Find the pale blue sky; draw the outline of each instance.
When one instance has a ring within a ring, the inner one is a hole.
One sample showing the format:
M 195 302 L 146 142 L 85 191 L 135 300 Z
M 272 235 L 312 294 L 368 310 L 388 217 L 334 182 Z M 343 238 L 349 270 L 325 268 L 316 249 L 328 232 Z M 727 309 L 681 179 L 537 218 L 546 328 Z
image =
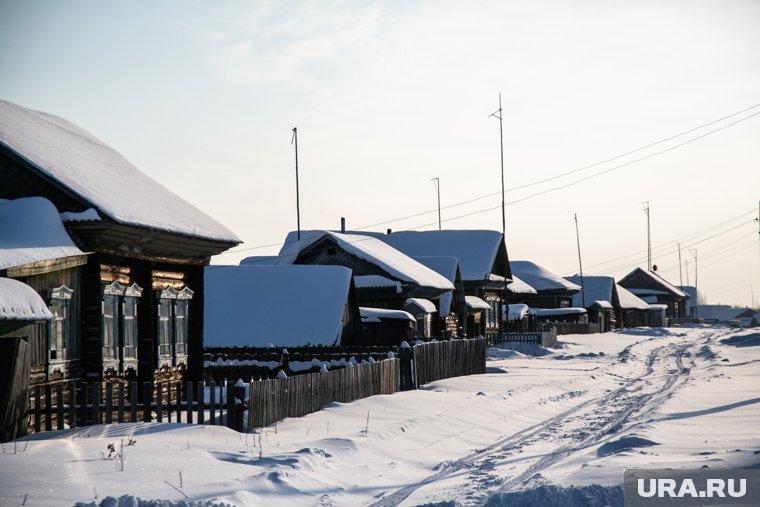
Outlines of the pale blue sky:
M 0 98 L 63 116 L 104 140 L 144 171 L 219 220 L 245 240 L 244 248 L 280 243 L 296 223 L 291 127 L 299 126 L 303 228 L 337 228 L 342 215 L 353 228 L 435 209 L 435 189 L 429 178 L 440 177 L 443 206 L 499 191 L 498 121 L 487 116 L 497 108 L 498 92 L 503 92 L 507 188 L 525 184 L 606 159 L 760 103 L 760 3 L 752 1 L 400 2 L 60 2 L 0 1 Z M 621 276 L 637 265 L 645 266 L 646 255 L 598 264 L 646 249 L 646 224 L 640 201 L 651 201 L 653 238 L 655 245 L 682 239 L 685 248 L 698 248 L 700 288 L 712 303 L 750 304 L 752 287 L 760 305 L 760 265 L 754 214 L 760 194 L 760 119 L 760 115 L 693 143 L 568 188 L 508 206 L 508 246 L 512 259 L 530 259 L 561 275 L 578 270 L 572 214 L 579 214 L 584 260 L 589 272 Z M 444 219 L 497 207 L 445 223 L 450 228 L 502 228 L 498 195 L 442 211 Z M 507 194 L 508 202 L 614 166 L 613 162 L 556 181 Z M 668 247 L 655 261 L 671 281 L 679 283 L 678 256 Z M 436 212 L 375 228 L 432 228 Z M 214 259 L 218 263 L 235 263 L 245 255 L 276 253 L 277 246 L 238 252 Z M 687 236 L 726 222 L 709 233 L 692 239 Z

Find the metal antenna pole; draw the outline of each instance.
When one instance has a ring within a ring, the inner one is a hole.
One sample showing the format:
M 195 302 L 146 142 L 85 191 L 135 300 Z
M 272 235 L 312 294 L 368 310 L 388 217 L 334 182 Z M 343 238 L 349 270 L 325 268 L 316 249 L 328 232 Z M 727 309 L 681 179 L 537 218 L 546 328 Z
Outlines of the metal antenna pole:
M 505 206 L 505 189 L 504 166 L 503 132 L 502 108 L 501 93 L 499 91 L 499 109 L 490 115 L 498 118 L 500 129 L 500 156 L 501 174 L 502 204 L 501 208 L 502 212 L 502 223 L 503 241 L 506 241 L 506 229 Z M 507 287 L 508 283 L 507 278 L 505 275 L 504 286 L 504 292 L 502 301 L 506 301 Z M 504 327 L 504 319 L 502 315 L 499 324 L 499 329 L 503 331 Z M 505 257 L 505 274 L 510 271 L 507 259 Z M 503 308 L 504 304 L 501 305 Z
M 436 187 L 437 192 L 438 212 L 438 220 L 439 230 L 441 230 L 442 229 L 441 224 L 441 216 L 440 193 L 440 179 L 437 177 L 431 179 L 434 183 Z
M 582 292 L 581 290 L 582 296 L 582 303 L 584 308 L 586 308 L 585 295 L 585 289 L 583 273 L 582 266 L 581 252 L 579 236 L 579 232 L 577 214 L 575 212 L 574 217 L 576 231 L 577 245 L 579 261 L 580 276 L 581 282 Z
M 290 144 L 295 144 L 295 162 L 296 184 L 296 194 L 297 216 L 297 239 L 300 240 L 301 239 L 300 216 L 300 204 L 299 185 L 298 162 L 298 152 L 297 133 L 297 129 L 295 126 L 292 130 L 293 132 L 293 136 Z
M 683 280 L 682 263 L 681 252 L 680 241 L 678 244 L 678 248 L 679 268 L 679 273 L 680 283 L 683 288 Z
M 650 213 L 649 200 L 645 202 L 642 202 L 647 219 L 647 242 L 648 248 L 647 246 L 648 260 L 648 270 L 651 271 L 652 269 L 652 263 L 651 240 Z
M 695 318 L 698 318 L 699 301 L 698 284 L 698 253 L 697 249 L 693 249 L 689 251 L 694 256 L 695 270 L 695 289 L 696 299 Z

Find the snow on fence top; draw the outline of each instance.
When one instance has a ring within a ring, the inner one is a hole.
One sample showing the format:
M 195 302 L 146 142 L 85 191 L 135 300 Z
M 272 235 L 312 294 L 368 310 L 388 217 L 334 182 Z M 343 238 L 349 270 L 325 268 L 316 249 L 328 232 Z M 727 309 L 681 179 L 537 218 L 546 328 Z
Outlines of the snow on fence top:
M 497 256 L 503 245 L 503 236 L 500 232 L 488 230 L 439 230 L 435 231 L 402 231 L 376 237 L 386 243 L 410 256 L 446 256 L 458 258 L 461 275 L 464 281 L 478 281 L 487 280 L 494 269 Z
M 0 269 L 7 269 L 41 261 L 83 255 L 82 251 L 76 247 L 64 228 L 58 211 L 50 201 L 41 197 L 28 197 L 11 200 L 0 200 Z
M 264 347 L 271 343 L 278 346 L 333 345 L 340 342 L 343 328 L 343 316 L 348 299 L 351 280 L 351 270 L 340 266 L 209 266 L 204 269 L 205 291 L 204 346 L 253 346 Z
M 565 307 L 567 308 L 553 308 L 549 309 L 537 308 L 530 308 L 528 312 L 535 315 L 538 317 L 548 317 L 552 316 L 573 315 L 580 315 L 587 314 L 587 309 L 581 308 Z
M 221 224 L 143 173 L 116 151 L 88 132 L 60 117 L 22 107 L 0 99 L 0 143 L 21 157 L 44 177 L 75 194 L 88 205 L 117 222 L 194 237 L 239 244 L 239 238 Z
M 37 292 L 27 285 L 14 279 L 4 278 L 0 278 L 0 320 L 31 322 L 43 320 L 53 320 L 54 317 L 43 300 Z
M 510 263 L 513 274 L 518 276 L 523 281 L 531 286 L 539 292 L 544 291 L 570 291 L 572 292 L 581 290 L 580 286 L 556 275 L 542 267 L 530 261 L 511 261 Z
M 402 282 L 413 283 L 421 287 L 427 287 L 443 290 L 453 290 L 454 286 L 451 282 L 439 274 L 394 248 L 374 237 L 351 234 L 344 234 L 320 230 L 310 230 L 300 232 L 301 240 L 298 240 L 295 232 L 289 233 L 276 261 L 280 265 L 291 264 L 295 261 L 300 253 L 324 237 L 328 237 L 335 241 L 340 248 L 353 255 L 376 265 L 390 276 Z

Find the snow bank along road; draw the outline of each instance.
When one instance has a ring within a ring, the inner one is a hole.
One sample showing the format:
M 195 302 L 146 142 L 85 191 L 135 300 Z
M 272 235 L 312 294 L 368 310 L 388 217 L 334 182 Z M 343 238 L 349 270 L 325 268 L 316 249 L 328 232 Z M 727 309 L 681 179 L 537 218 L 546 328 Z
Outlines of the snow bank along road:
M 489 374 L 438 381 L 417 391 L 370 398 L 346 405 L 334 404 L 314 415 L 288 420 L 254 434 L 242 435 L 222 428 L 163 424 L 136 424 L 101 426 L 42 434 L 5 446 L 0 457 L 0 505 L 85 505 L 106 505 L 104 497 L 122 497 L 127 505 L 180 505 L 180 501 L 206 505 L 491 505 L 622 505 L 622 481 L 625 468 L 747 468 L 760 466 L 760 393 L 760 331 L 715 328 L 633 329 L 616 333 L 565 336 L 560 348 L 550 351 L 533 346 L 519 350 L 489 349 Z M 137 443 L 125 448 L 124 470 L 108 456 L 107 444 L 131 438 Z

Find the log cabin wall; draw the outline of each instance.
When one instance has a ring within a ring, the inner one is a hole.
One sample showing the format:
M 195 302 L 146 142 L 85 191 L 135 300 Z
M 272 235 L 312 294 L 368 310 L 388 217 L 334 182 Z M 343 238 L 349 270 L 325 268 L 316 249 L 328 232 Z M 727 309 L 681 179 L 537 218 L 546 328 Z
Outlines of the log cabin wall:
M 65 286 L 74 291 L 68 305 L 69 314 L 65 324 L 69 342 L 69 357 L 65 359 L 50 357 L 49 331 L 49 323 L 31 324 L 28 329 L 29 353 L 31 363 L 30 372 L 30 385 L 40 384 L 48 380 L 57 380 L 65 378 L 78 378 L 81 372 L 82 364 L 81 358 L 82 350 L 82 344 L 80 339 L 81 327 L 80 313 L 81 303 L 81 267 L 76 267 L 40 274 L 15 278 L 34 289 L 49 306 L 52 289 Z

